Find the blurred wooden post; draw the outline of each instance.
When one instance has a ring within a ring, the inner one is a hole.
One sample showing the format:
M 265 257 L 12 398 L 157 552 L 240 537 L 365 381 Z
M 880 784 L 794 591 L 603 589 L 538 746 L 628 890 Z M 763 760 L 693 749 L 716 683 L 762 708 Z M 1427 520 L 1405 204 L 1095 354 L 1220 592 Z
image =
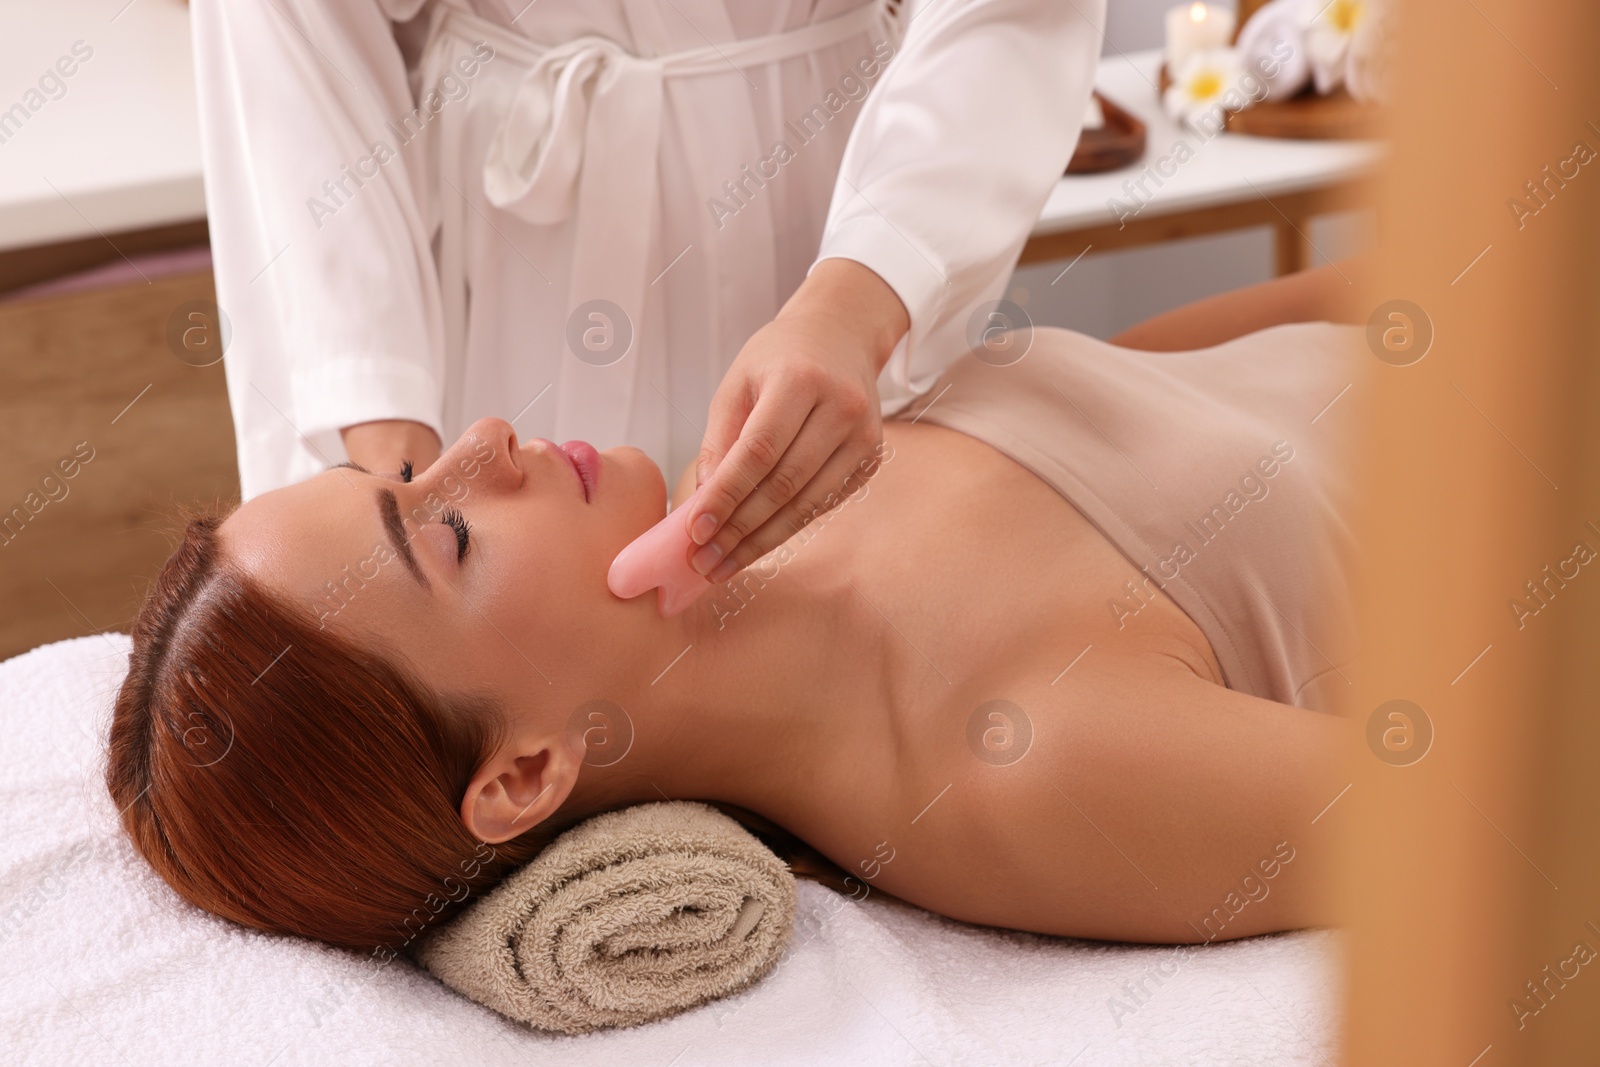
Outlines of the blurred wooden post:
M 1301 216 L 1297 220 L 1286 217 L 1273 227 L 1275 275 L 1281 276 L 1307 269 L 1311 266 L 1311 251 L 1307 238 L 1311 225 L 1310 216 Z
M 1236 22 L 1235 27 L 1235 39 L 1238 32 L 1255 12 L 1265 5 L 1268 0 L 1237 0 L 1235 7 Z
M 1363 724 L 1384 701 L 1401 698 L 1419 705 L 1434 733 L 1430 751 L 1410 766 L 1376 739 L 1352 747 L 1349 791 L 1339 817 L 1346 860 L 1341 895 L 1352 926 L 1344 1063 L 1468 1067 L 1600 1063 L 1600 558 L 1600 367 L 1600 5 L 1584 0 L 1532 5 L 1500 0 L 1408 0 L 1404 5 L 1390 162 L 1379 199 L 1379 254 L 1367 308 L 1402 299 L 1415 303 L 1435 335 L 1427 355 L 1408 366 L 1383 365 L 1368 398 L 1367 507 L 1359 528 L 1365 563 L 1358 582 L 1363 652 L 1351 712 Z

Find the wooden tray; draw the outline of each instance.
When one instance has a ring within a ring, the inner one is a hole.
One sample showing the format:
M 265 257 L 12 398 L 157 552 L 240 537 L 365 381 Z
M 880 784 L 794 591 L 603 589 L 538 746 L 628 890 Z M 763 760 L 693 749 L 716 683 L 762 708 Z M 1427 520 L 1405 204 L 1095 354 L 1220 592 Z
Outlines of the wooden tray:
M 1377 135 L 1378 108 L 1374 105 L 1358 102 L 1342 87 L 1325 96 L 1318 95 L 1310 88 L 1287 100 L 1263 102 L 1243 111 L 1228 113 L 1224 128 L 1232 132 L 1271 137 L 1309 139 L 1346 139 L 1369 138 Z
M 1135 163 L 1143 157 L 1146 145 L 1147 129 L 1143 122 L 1099 93 L 1095 92 L 1105 120 L 1101 128 L 1083 130 L 1074 153 L 1066 169 L 1067 174 L 1094 173 L 1117 169 Z
M 1257 136 L 1297 139 L 1357 139 L 1377 136 L 1380 110 L 1378 106 L 1357 101 L 1342 87 L 1325 96 L 1318 95 L 1310 85 L 1288 100 L 1262 102 L 1242 111 L 1228 112 L 1224 124 L 1226 131 Z M 1158 77 L 1159 93 L 1164 96 L 1172 81 L 1164 62 Z

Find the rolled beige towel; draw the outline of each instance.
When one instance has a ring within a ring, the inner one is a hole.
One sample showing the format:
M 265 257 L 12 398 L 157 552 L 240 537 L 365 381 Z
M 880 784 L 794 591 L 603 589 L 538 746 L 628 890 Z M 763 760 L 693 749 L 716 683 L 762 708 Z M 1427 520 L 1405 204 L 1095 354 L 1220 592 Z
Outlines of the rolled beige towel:
M 736 992 L 765 975 L 776 962 L 792 931 L 796 898 L 795 879 L 784 863 L 734 819 L 700 802 L 676 801 L 640 805 L 592 817 L 557 837 L 539 856 L 416 945 L 414 958 L 453 989 L 508 1016 L 541 1029 L 575 1033 L 648 1022 Z

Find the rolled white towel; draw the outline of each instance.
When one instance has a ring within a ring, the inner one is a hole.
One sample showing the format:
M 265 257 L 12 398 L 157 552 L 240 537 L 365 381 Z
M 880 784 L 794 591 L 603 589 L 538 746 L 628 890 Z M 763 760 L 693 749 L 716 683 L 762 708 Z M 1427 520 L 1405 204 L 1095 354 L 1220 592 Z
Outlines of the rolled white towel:
M 1262 79 L 1268 88 L 1264 99 L 1276 101 L 1290 98 L 1305 88 L 1312 78 L 1312 59 L 1307 42 L 1307 29 L 1316 10 L 1308 6 L 1308 0 L 1272 0 L 1254 12 L 1240 29 L 1234 46 L 1246 70 Z

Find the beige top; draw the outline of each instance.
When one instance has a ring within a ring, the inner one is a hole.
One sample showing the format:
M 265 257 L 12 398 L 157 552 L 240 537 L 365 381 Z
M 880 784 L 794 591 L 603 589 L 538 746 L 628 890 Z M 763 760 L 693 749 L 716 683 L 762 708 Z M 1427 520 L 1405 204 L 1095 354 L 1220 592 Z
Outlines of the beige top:
M 1172 353 L 1136 352 L 1066 330 L 1037 328 L 1024 358 L 1005 366 L 970 353 L 953 364 L 928 392 L 896 418 L 937 423 L 988 443 L 1052 485 L 1147 576 L 1107 603 L 1107 610 L 1124 626 L 1154 588 L 1164 590 L 1199 626 L 1215 652 L 1229 688 L 1293 705 L 1327 711 L 1350 682 L 1355 647 L 1347 575 L 1352 557 L 1354 399 L 1371 362 L 1360 348 L 1360 329 L 1321 322 L 1276 326 L 1209 349 Z

